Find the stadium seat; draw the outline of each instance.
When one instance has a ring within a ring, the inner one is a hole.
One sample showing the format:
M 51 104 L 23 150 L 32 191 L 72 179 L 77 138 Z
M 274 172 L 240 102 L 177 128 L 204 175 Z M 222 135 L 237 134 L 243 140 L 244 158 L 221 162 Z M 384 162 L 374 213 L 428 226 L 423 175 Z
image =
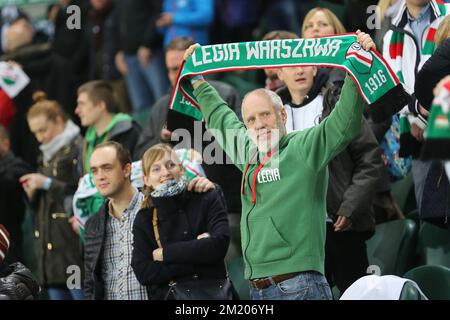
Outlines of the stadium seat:
M 404 284 L 404 285 L 401 292 L 400 299 L 398 300 L 422 300 L 421 297 L 421 295 L 417 288 L 410 282 L 409 281 Z
M 439 265 L 450 266 L 450 233 L 446 230 L 438 227 L 426 222 L 422 222 L 419 233 L 418 242 L 418 248 L 419 260 L 421 265 Z
M 450 300 L 450 269 L 443 266 L 428 265 L 415 268 L 407 272 L 404 277 L 412 280 L 416 282 L 428 299 L 433 300 Z
M 417 209 L 415 209 L 413 210 L 407 214 L 406 215 L 405 217 L 408 219 L 414 220 L 419 227 L 420 223 L 420 218 L 419 213 Z
M 250 291 L 249 282 L 244 277 L 244 263 L 242 257 L 239 257 L 227 263 L 227 268 L 228 274 L 241 300 L 250 300 Z
M 412 267 L 415 257 L 415 252 L 417 241 L 417 225 L 413 220 L 407 219 L 402 220 L 397 220 L 377 225 L 374 236 L 367 241 L 367 252 L 370 266 L 378 266 L 381 275 L 396 275 L 401 276 Z

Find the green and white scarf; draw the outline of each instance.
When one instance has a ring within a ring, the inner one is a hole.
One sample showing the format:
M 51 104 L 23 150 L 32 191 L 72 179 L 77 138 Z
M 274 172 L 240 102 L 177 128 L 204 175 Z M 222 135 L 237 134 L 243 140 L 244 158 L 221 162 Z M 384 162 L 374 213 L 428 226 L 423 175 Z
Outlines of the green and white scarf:
M 172 93 L 170 108 L 199 120 L 203 118 L 193 94 L 193 89 L 188 78 L 192 76 L 226 71 L 299 66 L 307 66 L 328 67 L 344 69 L 355 81 L 363 98 L 372 108 L 375 121 L 382 121 L 401 109 L 408 102 L 409 96 L 404 90 L 395 74 L 380 54 L 374 50 L 365 51 L 357 41 L 357 37 L 354 33 L 311 39 L 290 39 L 263 41 L 210 45 L 198 47 L 182 66 Z

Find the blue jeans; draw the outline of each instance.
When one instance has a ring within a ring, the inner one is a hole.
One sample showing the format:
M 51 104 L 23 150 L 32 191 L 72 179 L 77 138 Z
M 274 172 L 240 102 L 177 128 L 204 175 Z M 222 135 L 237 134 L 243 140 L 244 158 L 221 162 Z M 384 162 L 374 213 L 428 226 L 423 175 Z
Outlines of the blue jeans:
M 251 287 L 251 296 L 252 300 L 332 300 L 332 294 L 329 285 L 326 280 L 325 276 L 317 272 L 311 271 L 306 272 L 302 272 L 298 275 L 287 280 L 277 283 L 272 282 L 272 285 L 264 289 L 259 290 Z
M 84 293 L 82 289 L 65 289 L 53 287 L 49 287 L 47 290 L 48 295 L 50 300 L 84 300 Z
M 124 58 L 128 68 L 128 71 L 125 77 L 128 91 L 132 105 L 133 112 L 139 112 L 151 107 L 157 100 L 167 93 L 169 85 L 166 71 L 164 63 L 164 56 L 162 50 L 152 50 L 150 61 L 145 67 L 141 65 L 136 54 L 133 55 L 125 54 Z

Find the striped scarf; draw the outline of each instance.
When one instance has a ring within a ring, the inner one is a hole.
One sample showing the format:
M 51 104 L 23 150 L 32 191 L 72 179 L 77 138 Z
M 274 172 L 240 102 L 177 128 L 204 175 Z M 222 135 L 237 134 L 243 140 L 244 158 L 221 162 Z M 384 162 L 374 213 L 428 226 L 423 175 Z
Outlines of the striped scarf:
M 203 118 L 197 102 L 193 93 L 193 89 L 188 78 L 197 75 L 228 71 L 301 66 L 330 67 L 344 69 L 355 81 L 362 97 L 370 107 L 372 119 L 377 122 L 383 121 L 398 111 L 408 103 L 410 97 L 404 90 L 397 77 L 390 67 L 379 53 L 374 50 L 365 51 L 357 41 L 355 33 L 312 39 L 288 39 L 212 45 L 198 47 L 182 66 L 172 93 L 170 108 L 171 109 L 199 120 Z
M 421 156 L 423 160 L 450 160 L 450 81 L 445 83 L 441 92 L 433 101 L 433 106 L 432 106 L 427 127 L 424 136 L 424 142 Z
M 404 33 L 396 31 L 393 31 L 389 46 L 389 54 L 390 58 L 396 61 L 398 66 L 402 66 L 402 61 L 401 61 L 404 56 L 403 50 L 404 48 Z M 432 55 L 435 50 L 435 35 L 438 28 L 432 25 L 428 30 L 425 41 L 421 50 L 421 55 Z M 432 2 L 435 2 L 439 11 L 438 13 L 438 17 L 442 17 L 446 15 L 447 11 L 443 0 L 432 0 Z M 404 84 L 404 78 L 403 73 L 400 68 L 396 73 L 399 80 Z

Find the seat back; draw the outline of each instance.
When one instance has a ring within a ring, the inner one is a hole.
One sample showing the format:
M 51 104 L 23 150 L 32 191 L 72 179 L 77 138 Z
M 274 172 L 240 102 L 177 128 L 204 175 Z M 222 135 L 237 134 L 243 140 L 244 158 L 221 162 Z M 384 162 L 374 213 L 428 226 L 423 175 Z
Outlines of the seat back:
M 370 266 L 378 266 L 382 275 L 396 275 L 400 276 L 410 269 L 414 262 L 417 239 L 417 225 L 413 220 L 407 219 L 402 220 L 397 220 L 377 225 L 375 233 L 367 242 L 367 252 Z
M 404 284 L 404 285 L 401 292 L 400 299 L 398 300 L 422 300 L 421 297 L 421 295 L 417 288 L 410 282 L 409 281 Z
M 450 233 L 446 230 L 438 227 L 426 222 L 422 222 L 419 233 L 418 242 L 418 251 L 420 263 L 424 265 L 439 265 L 450 266 Z
M 407 272 L 404 277 L 412 280 L 416 282 L 428 299 L 433 300 L 450 300 L 450 269 L 446 267 L 442 266 L 430 265 L 426 265 L 415 268 Z

